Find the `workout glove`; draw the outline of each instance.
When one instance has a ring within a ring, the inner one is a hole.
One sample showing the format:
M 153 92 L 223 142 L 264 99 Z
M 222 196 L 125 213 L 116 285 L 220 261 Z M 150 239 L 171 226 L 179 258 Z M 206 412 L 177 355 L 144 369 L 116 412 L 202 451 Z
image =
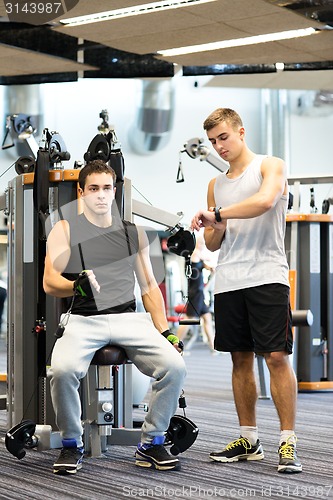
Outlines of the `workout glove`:
M 165 330 L 167 331 L 162 332 L 162 334 L 172 345 L 177 344 L 182 351 L 184 349 L 184 345 L 182 341 L 175 335 L 170 332 L 170 330 Z
M 94 297 L 90 283 L 90 281 L 86 271 L 82 271 L 79 275 L 79 276 L 75 281 L 73 287 L 74 292 L 82 297 L 88 298 L 92 298 Z

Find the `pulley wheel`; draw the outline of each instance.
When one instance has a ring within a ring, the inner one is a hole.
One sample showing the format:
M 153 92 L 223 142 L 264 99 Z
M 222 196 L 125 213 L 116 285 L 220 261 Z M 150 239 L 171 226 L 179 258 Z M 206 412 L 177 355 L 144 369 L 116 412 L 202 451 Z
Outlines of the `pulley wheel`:
M 185 451 L 194 443 L 198 435 L 199 430 L 195 424 L 185 416 L 176 415 L 171 418 L 169 426 L 166 435 L 166 440 L 165 445 L 171 445 L 170 450 L 171 454 L 176 455 Z
M 18 175 L 34 172 L 35 167 L 36 163 L 35 159 L 30 156 L 22 156 L 17 159 L 15 163 L 15 170 Z
M 6 433 L 5 440 L 5 444 L 8 451 L 13 455 L 19 459 L 23 459 L 26 453 L 24 448 L 29 448 L 33 447 L 36 443 L 34 437 L 36 425 L 33 421 L 29 420 L 24 420 L 12 428 Z
M 89 146 L 87 151 L 84 155 L 84 160 L 87 162 L 94 160 L 99 159 L 105 162 L 109 161 L 111 152 L 110 146 L 106 138 L 103 134 L 99 134 L 94 137 Z

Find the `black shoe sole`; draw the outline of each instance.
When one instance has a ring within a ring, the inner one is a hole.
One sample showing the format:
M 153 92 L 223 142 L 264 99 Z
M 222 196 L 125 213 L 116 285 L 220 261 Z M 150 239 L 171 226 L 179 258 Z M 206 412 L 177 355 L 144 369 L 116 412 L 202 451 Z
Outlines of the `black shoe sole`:
M 71 475 L 76 474 L 76 472 L 82 468 L 82 464 L 78 464 L 75 469 L 58 468 L 54 468 L 53 471 L 54 474 L 61 475 Z
M 260 460 L 264 459 L 264 453 L 260 453 L 258 454 L 254 454 L 242 455 L 234 457 L 224 457 L 214 456 L 210 455 L 209 458 L 214 461 L 222 463 L 229 463 L 241 461 L 253 461 Z
M 177 471 L 181 469 L 180 463 L 176 465 L 170 465 L 164 464 L 166 465 L 160 464 L 156 464 L 155 462 L 147 460 L 140 458 L 137 457 L 136 460 L 135 465 L 140 467 L 147 468 L 152 468 L 156 470 L 163 471 L 167 471 L 172 470 Z
M 172 464 L 159 464 L 155 462 L 151 459 L 149 458 L 141 457 L 140 455 L 136 455 L 135 458 L 135 464 L 139 467 L 144 467 L 148 469 L 163 470 L 165 471 L 170 470 L 180 470 L 180 462 L 174 465 Z

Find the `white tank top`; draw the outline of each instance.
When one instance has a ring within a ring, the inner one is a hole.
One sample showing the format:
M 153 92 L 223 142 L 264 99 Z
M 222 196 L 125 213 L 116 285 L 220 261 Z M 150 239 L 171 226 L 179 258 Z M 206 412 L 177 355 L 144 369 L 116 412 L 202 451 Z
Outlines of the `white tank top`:
M 231 219 L 227 221 L 227 227 L 219 254 L 215 277 L 215 294 L 272 283 L 279 283 L 289 286 L 288 273 L 288 265 L 286 257 L 284 244 L 288 196 L 283 194 L 274 207 L 262 215 L 254 218 L 244 219 Z M 215 182 L 214 191 L 216 206 L 228 206 L 242 201 L 258 192 L 262 183 L 261 166 L 263 159 L 267 157 L 263 155 L 256 155 L 243 173 L 237 178 L 229 179 L 224 172 L 218 175 Z

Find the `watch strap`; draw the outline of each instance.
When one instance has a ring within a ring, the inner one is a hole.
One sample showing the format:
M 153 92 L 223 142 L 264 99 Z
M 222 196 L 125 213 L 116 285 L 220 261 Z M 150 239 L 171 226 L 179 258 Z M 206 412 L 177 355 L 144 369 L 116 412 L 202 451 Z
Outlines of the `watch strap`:
M 216 207 L 214 208 L 215 218 L 216 222 L 221 222 L 222 220 L 220 213 L 220 209 L 223 207 Z

